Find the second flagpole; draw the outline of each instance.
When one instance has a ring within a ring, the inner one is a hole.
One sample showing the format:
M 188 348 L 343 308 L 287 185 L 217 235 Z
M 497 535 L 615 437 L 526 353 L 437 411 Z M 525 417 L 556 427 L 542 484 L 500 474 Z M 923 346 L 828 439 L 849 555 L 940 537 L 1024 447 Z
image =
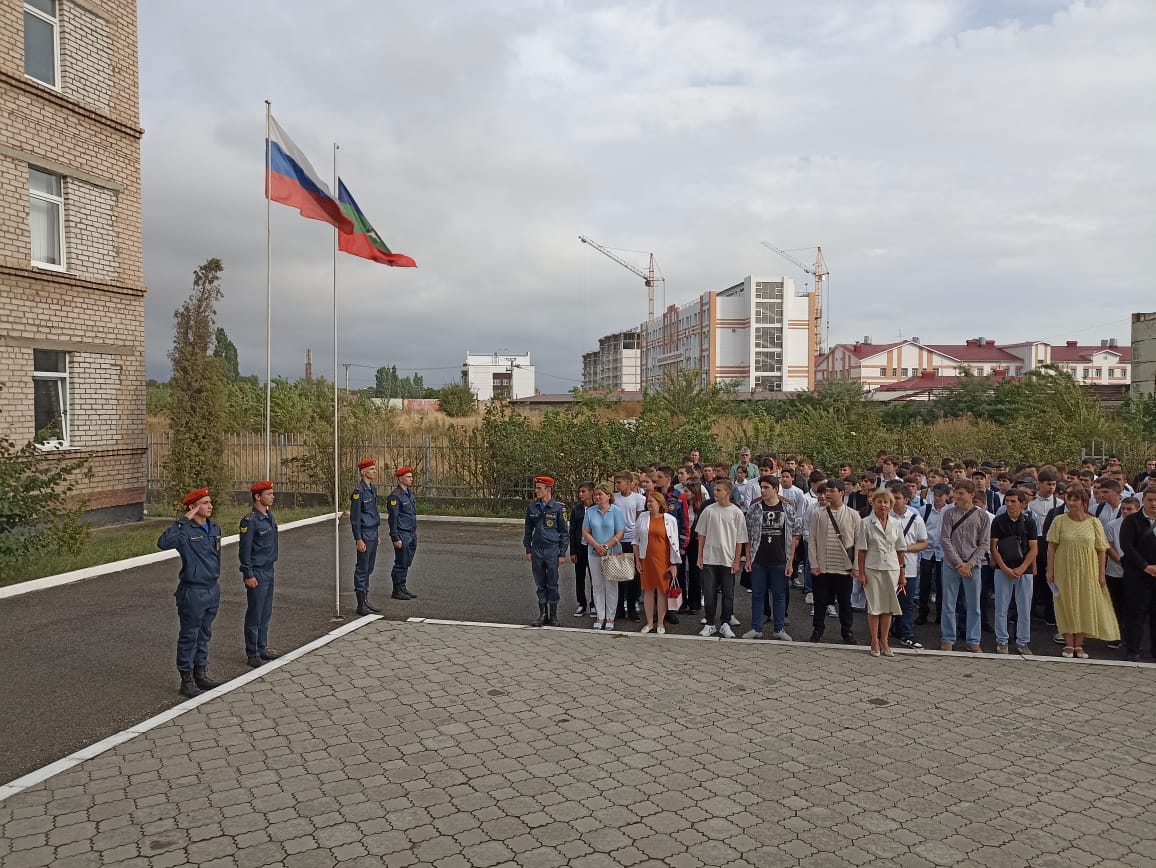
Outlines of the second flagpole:
M 337 277 L 338 230 L 336 224 L 333 229 L 332 271 L 333 287 L 333 387 L 334 412 L 333 419 L 334 454 L 334 540 L 335 562 L 334 584 L 335 600 L 334 620 L 342 620 L 340 600 L 341 583 L 340 576 L 340 520 L 341 516 L 340 499 L 340 451 L 339 428 L 339 397 L 337 376 L 338 366 L 338 322 Z M 335 193 L 338 188 L 337 153 L 339 146 L 335 141 L 333 147 L 333 189 Z

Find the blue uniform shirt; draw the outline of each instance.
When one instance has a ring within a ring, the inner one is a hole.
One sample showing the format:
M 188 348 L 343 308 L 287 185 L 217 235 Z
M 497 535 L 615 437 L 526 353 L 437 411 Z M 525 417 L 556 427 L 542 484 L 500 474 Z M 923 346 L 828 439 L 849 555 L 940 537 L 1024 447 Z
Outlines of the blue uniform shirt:
M 278 531 L 276 521 L 271 510 L 264 515 L 255 509 L 240 521 L 238 550 L 241 574 L 244 579 L 255 577 L 258 572 L 265 573 L 271 572 L 278 556 Z
M 387 513 L 391 539 L 395 542 L 402 541 L 402 533 L 412 536 L 416 534 L 417 522 L 415 498 L 411 491 L 398 486 L 389 495 L 387 503 Z
M 552 499 L 548 504 L 536 499 L 527 506 L 523 543 L 527 555 L 532 553 L 544 558 L 561 558 L 566 556 L 569 545 L 569 533 L 565 505 Z
M 355 542 L 362 540 L 364 534 L 375 536 L 380 525 L 380 518 L 377 502 L 377 495 L 375 487 L 362 480 L 351 495 L 350 523 Z
M 157 545 L 160 550 L 178 550 L 182 564 L 179 577 L 180 582 L 191 586 L 211 587 L 217 584 L 220 572 L 221 527 L 210 520 L 204 525 L 198 524 L 183 516 L 159 536 Z

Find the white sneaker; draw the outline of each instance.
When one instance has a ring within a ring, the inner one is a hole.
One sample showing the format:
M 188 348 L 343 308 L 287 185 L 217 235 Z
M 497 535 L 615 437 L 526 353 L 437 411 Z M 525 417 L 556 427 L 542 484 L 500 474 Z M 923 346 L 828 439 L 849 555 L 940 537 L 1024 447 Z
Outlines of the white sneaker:
M 793 641 L 792 637 L 784 631 L 780 631 L 772 633 L 772 638 L 781 641 L 789 642 Z
M 716 628 L 712 625 L 705 625 L 698 635 L 702 637 L 711 637 L 715 636 L 717 632 Z
M 708 622 L 706 617 L 705 616 L 699 619 L 701 620 L 699 621 L 700 625 L 706 625 Z
M 737 617 L 732 614 L 729 620 L 729 625 L 732 627 L 736 627 L 741 625 L 741 621 Z
M 752 589 L 748 588 L 744 588 L 744 589 L 747 594 L 751 594 L 753 593 Z
M 814 601 L 813 593 L 809 592 L 805 594 L 804 602 L 808 605 L 813 605 Z
M 573 612 L 574 617 L 581 616 L 587 614 L 587 609 L 583 606 L 578 606 L 574 613 Z
M 729 623 L 724 623 L 719 630 L 719 634 L 724 638 L 728 639 L 732 639 L 736 638 L 734 633 Z
M 838 611 L 834 605 L 828 605 L 826 609 L 826 617 L 838 617 Z
M 757 631 L 752 629 L 743 634 L 742 639 L 747 640 L 754 640 L 763 639 L 764 635 L 762 631 Z

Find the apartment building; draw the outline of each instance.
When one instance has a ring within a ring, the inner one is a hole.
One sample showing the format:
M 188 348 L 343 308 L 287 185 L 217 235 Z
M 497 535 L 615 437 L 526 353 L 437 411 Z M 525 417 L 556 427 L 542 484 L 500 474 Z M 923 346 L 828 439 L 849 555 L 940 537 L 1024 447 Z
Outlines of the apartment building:
M 741 282 L 720 291 L 707 291 L 683 305 L 672 305 L 641 327 L 641 366 L 643 387 L 660 387 L 668 376 L 682 370 L 697 369 L 704 384 L 736 381 L 740 392 L 796 392 L 809 388 L 810 359 L 815 356 L 810 321 L 811 299 L 806 295 L 797 295 L 793 279 L 746 276 Z
M 535 394 L 535 370 L 529 353 L 494 352 L 490 353 L 473 353 L 467 351 L 461 371 L 461 382 L 470 388 L 478 400 L 529 398 Z
M 910 384 L 911 389 L 925 387 L 929 377 L 948 378 L 961 376 L 966 371 L 978 376 L 1018 376 L 1044 365 L 1053 365 L 1073 375 L 1076 380 L 1086 385 L 1121 385 L 1129 382 L 1132 357 L 1131 348 L 1119 346 L 1117 339 L 1103 339 L 1096 345 L 1082 345 L 1073 339 L 1061 344 L 1034 341 L 1000 344 L 982 337 L 967 340 L 962 344 L 926 344 L 915 338 L 881 344 L 874 343 L 869 336 L 859 342 L 838 344 L 816 360 L 816 383 L 837 380 L 856 381 L 869 390 Z
M 589 391 L 621 392 L 625 391 L 636 392 L 640 389 L 640 331 L 635 329 L 616 333 L 600 338 L 598 350 L 583 354 L 583 389 Z
M 54 461 L 87 460 L 77 480 L 76 497 L 84 500 L 94 523 L 141 518 L 146 491 L 144 304 L 141 228 L 140 151 L 136 3 L 131 0 L 7 0 L 0 8 L 0 431 L 19 445 L 32 441 Z
M 1131 314 L 1131 340 L 1132 364 L 1130 389 L 1133 395 L 1156 395 L 1156 312 L 1139 312 Z

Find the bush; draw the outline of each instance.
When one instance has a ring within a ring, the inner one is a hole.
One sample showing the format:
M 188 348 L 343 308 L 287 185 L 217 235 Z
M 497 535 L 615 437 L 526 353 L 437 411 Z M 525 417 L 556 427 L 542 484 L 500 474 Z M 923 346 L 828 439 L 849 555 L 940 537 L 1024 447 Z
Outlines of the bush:
M 40 452 L 31 442 L 18 450 L 13 441 L 0 436 L 0 566 L 11 564 L 45 547 L 62 548 L 74 552 L 88 541 L 89 526 L 80 519 L 83 503 L 68 509 L 64 501 L 74 485 L 69 480 L 85 465 L 85 461 L 61 463 Z
M 477 411 L 477 401 L 470 387 L 464 384 L 454 384 L 444 387 L 441 391 L 439 397 L 439 409 L 446 415 L 452 418 L 462 418 L 474 415 Z

